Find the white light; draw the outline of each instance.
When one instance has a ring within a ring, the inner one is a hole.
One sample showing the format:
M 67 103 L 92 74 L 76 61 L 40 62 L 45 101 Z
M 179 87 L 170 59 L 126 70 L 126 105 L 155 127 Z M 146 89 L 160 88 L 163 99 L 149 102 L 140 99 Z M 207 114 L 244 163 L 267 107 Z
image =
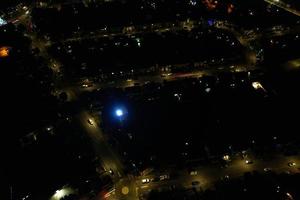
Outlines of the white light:
M 123 116 L 124 113 L 123 112 L 121 109 L 117 109 L 116 111 L 116 115 L 119 117 Z
M 189 1 L 190 5 L 194 6 L 198 3 L 194 0 L 190 0 L 190 3 Z
M 208 94 L 211 90 L 211 88 L 206 88 L 205 90 Z
M 257 90 L 259 89 L 263 89 L 263 85 L 262 87 L 261 83 L 257 82 L 253 82 L 252 85 L 253 88 Z
M 0 17 L 0 26 L 5 25 L 8 23 Z
M 55 193 L 54 197 L 58 199 L 61 199 L 65 194 L 65 193 L 64 189 L 60 190 L 57 190 Z
M 136 39 L 136 40 L 138 47 L 141 47 L 141 42 L 139 38 Z
M 286 194 L 289 199 L 294 199 L 292 195 L 291 194 L 287 192 Z
M 54 194 L 50 199 L 51 200 L 60 200 L 66 196 L 70 195 L 71 194 L 75 194 L 76 192 L 75 190 L 69 187 L 64 187 L 64 188 L 57 190 Z
M 223 158 L 223 160 L 228 161 L 230 160 L 230 156 L 228 155 L 224 155 Z

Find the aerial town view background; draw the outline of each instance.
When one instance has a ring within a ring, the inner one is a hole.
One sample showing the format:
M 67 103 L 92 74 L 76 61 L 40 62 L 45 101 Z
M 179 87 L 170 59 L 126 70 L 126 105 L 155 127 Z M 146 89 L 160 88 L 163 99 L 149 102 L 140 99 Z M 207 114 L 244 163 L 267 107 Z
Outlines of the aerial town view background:
M 9 200 L 205 200 L 249 199 L 292 200 L 300 199 L 300 137 L 299 133 L 300 93 L 300 2 L 291 0 L 89 0 L 0 0 L 0 64 L 2 71 L 3 122 L 1 148 L 0 182 L 4 185 L 0 199 Z

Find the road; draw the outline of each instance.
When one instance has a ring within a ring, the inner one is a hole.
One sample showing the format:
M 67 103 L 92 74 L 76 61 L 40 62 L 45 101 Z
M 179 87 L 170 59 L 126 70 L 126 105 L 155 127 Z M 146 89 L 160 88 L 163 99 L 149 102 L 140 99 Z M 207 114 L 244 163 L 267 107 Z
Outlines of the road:
M 125 168 L 121 161 L 120 157 L 116 153 L 109 144 L 107 139 L 93 117 L 88 111 L 82 110 L 76 117 L 80 125 L 84 131 L 91 139 L 96 155 L 100 158 L 103 168 L 108 172 L 112 170 L 113 174 L 112 177 L 115 184 L 115 188 L 114 192 L 110 193 L 109 196 L 104 196 L 110 199 L 127 200 L 135 200 L 136 198 L 135 182 L 130 175 L 125 174 Z M 73 93 L 73 100 L 77 99 L 78 90 Z
M 263 0 L 266 2 L 270 4 L 274 5 L 287 11 L 295 15 L 300 16 L 300 10 L 299 12 L 296 8 L 292 8 L 289 4 L 286 3 L 282 0 Z
M 111 169 L 113 173 L 112 177 L 115 184 L 115 191 L 109 195 L 106 194 L 109 199 L 128 200 L 134 200 L 136 196 L 135 183 L 132 176 L 125 174 L 124 167 L 119 156 L 116 154 L 108 142 L 106 137 L 91 115 L 87 111 L 83 111 L 78 115 L 78 119 L 83 129 L 90 137 L 94 147 L 96 155 L 100 158 L 103 167 L 108 173 Z M 89 118 L 92 122 L 92 125 L 88 121 Z
M 253 164 L 246 164 L 244 159 L 239 156 L 235 156 L 232 161 L 228 163 L 228 167 L 222 168 L 216 164 L 211 164 L 204 166 L 200 166 L 193 169 L 197 171 L 197 175 L 190 175 L 187 170 L 177 170 L 173 168 L 165 170 L 169 172 L 176 171 L 178 174 L 178 178 L 174 179 L 160 181 L 143 184 L 142 179 L 148 178 L 150 180 L 162 174 L 157 173 L 153 173 L 149 175 L 137 178 L 137 185 L 140 197 L 146 196 L 151 190 L 156 189 L 167 187 L 174 185 L 178 186 L 182 186 L 187 189 L 194 187 L 203 190 L 213 187 L 215 182 L 228 175 L 229 179 L 241 177 L 247 172 L 257 171 L 262 173 L 266 173 L 264 169 L 267 168 L 274 172 L 281 173 L 291 173 L 291 174 L 300 172 L 300 156 L 291 156 L 287 157 L 282 155 L 278 155 L 269 160 L 256 159 L 252 156 L 248 155 L 253 162 Z M 192 186 L 192 181 L 199 181 L 200 184 L 196 186 Z M 289 167 L 288 164 L 290 162 L 295 162 L 296 166 Z
M 20 8 L 16 10 L 14 15 L 13 16 L 9 21 L 13 22 L 16 25 L 22 24 L 26 27 L 25 32 L 25 36 L 29 37 L 32 41 L 31 46 L 32 49 L 39 49 L 39 53 L 41 57 L 45 58 L 45 60 L 47 63 L 49 67 L 53 71 L 57 78 L 61 76 L 62 75 L 61 70 L 62 66 L 60 62 L 50 56 L 50 55 L 47 50 L 48 47 L 51 46 L 51 41 L 43 37 L 39 37 L 37 33 L 32 30 L 32 20 L 31 13 L 34 6 L 34 3 L 31 4 L 25 7 L 26 9 L 20 7 Z
M 93 118 L 88 112 L 84 111 L 82 111 L 78 116 L 79 121 L 81 126 L 90 137 L 92 140 L 95 151 L 96 149 L 96 154 L 101 158 L 103 166 L 106 171 L 113 170 L 116 176 L 120 178 L 124 176 L 124 168 L 116 154 L 111 150 L 111 148 L 107 142 L 107 140 L 105 136 L 102 132 L 100 128 L 97 124 Z M 89 118 L 92 122 L 92 124 L 88 123 Z

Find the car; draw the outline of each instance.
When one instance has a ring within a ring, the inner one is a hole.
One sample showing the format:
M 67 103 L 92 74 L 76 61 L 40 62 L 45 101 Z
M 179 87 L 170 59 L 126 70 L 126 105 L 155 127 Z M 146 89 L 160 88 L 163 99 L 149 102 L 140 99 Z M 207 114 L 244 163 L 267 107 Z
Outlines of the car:
M 267 168 L 269 167 L 262 169 L 266 172 L 267 172 L 271 171 L 271 168 Z
M 53 126 L 47 126 L 46 129 L 46 131 L 52 131 L 53 130 Z
M 109 173 L 112 175 L 114 175 L 114 171 L 111 169 L 109 169 Z
M 145 184 L 150 182 L 150 179 L 148 178 L 144 178 L 146 179 L 142 179 L 142 183 Z
M 91 84 L 82 84 L 81 87 L 84 88 L 88 88 L 94 86 Z
M 162 175 L 158 178 L 160 178 L 160 180 L 165 180 L 169 179 L 169 175 Z
M 94 124 L 92 120 L 90 119 L 87 120 L 90 125 L 93 125 Z
M 198 174 L 196 170 L 192 170 L 191 172 L 190 170 L 190 175 L 194 176 Z
M 251 160 L 246 160 L 245 163 L 248 164 L 253 164 L 253 161 Z
M 289 162 L 288 165 L 289 167 L 293 167 L 297 165 L 296 164 L 295 162 Z
M 225 175 L 221 177 L 221 180 L 226 181 L 230 179 L 230 176 L 229 175 Z

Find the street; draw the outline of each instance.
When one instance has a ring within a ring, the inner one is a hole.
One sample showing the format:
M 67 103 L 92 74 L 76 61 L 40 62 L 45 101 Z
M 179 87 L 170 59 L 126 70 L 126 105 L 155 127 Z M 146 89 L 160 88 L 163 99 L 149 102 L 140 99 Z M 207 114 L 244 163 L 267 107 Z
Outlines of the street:
M 194 187 L 191 182 L 198 181 L 200 184 L 195 187 L 200 187 L 202 191 L 213 187 L 215 182 L 226 178 L 230 179 L 234 178 L 238 178 L 244 175 L 244 173 L 256 171 L 260 173 L 268 173 L 265 171 L 270 171 L 278 173 L 299 173 L 300 156 L 291 156 L 287 157 L 282 155 L 279 155 L 268 161 L 259 159 L 252 159 L 253 163 L 251 164 L 246 164 L 245 159 L 241 159 L 240 156 L 236 156 L 230 163 L 229 161 L 228 167 L 222 168 L 220 166 L 212 164 L 203 166 L 196 167 L 192 170 L 197 171 L 197 175 L 190 175 L 186 169 L 182 170 L 181 171 L 173 168 L 167 169 L 168 172 L 174 171 L 178 173 L 178 178 L 174 179 L 152 182 L 144 184 L 142 182 L 143 179 L 147 179 L 154 180 L 154 176 L 155 177 L 159 176 L 159 174 L 151 174 L 137 178 L 137 185 L 140 197 L 148 193 L 153 189 L 166 188 L 173 185 L 182 186 L 187 189 Z M 296 166 L 289 167 L 288 165 L 291 162 L 295 162 Z

